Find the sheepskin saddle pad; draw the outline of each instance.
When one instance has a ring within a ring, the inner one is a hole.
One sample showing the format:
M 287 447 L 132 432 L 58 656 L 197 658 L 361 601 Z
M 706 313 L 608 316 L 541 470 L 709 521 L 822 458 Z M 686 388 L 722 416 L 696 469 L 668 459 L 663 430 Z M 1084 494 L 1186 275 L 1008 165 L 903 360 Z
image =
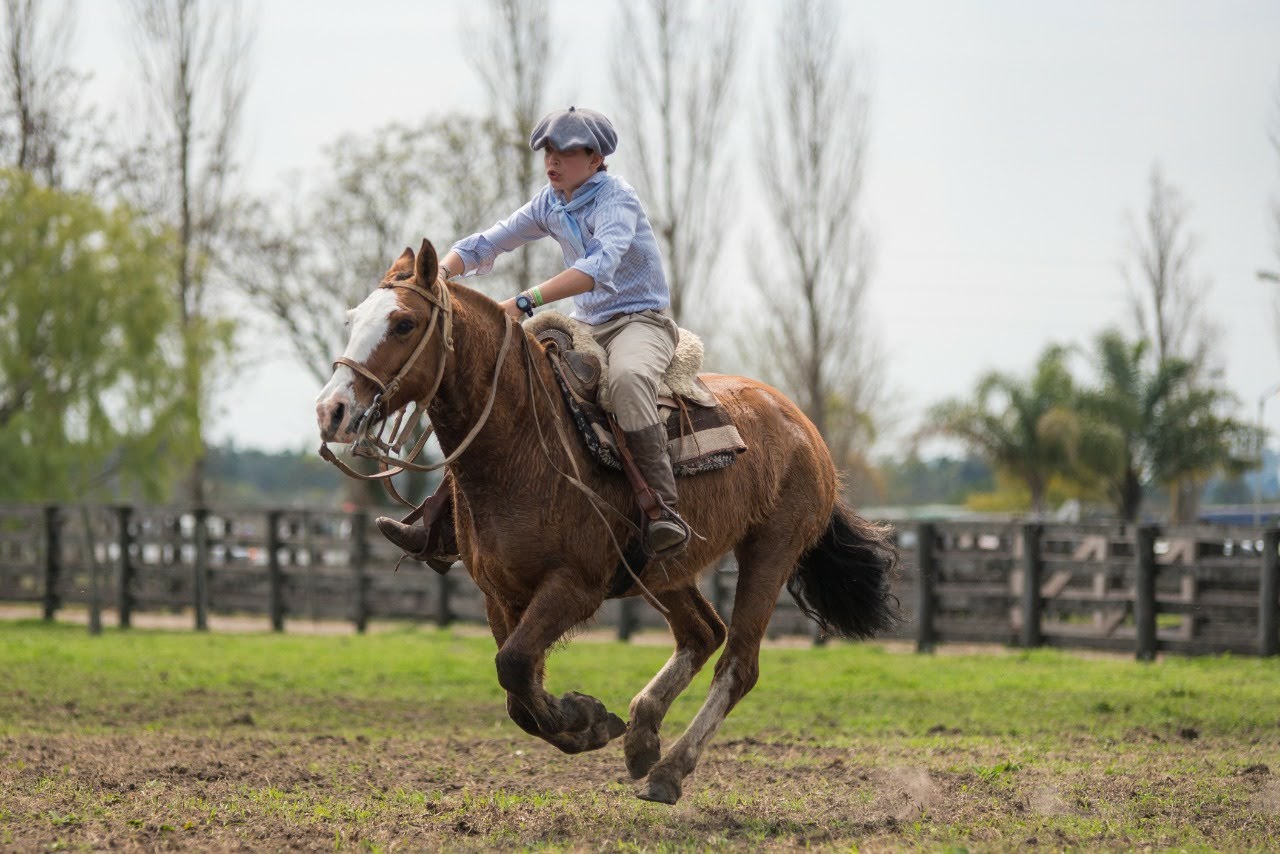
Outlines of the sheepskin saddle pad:
M 704 358 L 702 341 L 694 334 L 682 329 L 676 351 L 658 389 L 658 411 L 665 419 L 669 451 L 677 477 L 726 468 L 747 448 L 729 416 L 697 374 Z M 608 364 L 606 351 L 582 325 L 555 311 L 542 311 L 523 323 L 526 330 L 533 334 L 547 352 L 563 397 L 581 438 L 591 455 L 606 468 L 622 471 L 621 459 L 606 415 L 613 411 L 608 395 Z

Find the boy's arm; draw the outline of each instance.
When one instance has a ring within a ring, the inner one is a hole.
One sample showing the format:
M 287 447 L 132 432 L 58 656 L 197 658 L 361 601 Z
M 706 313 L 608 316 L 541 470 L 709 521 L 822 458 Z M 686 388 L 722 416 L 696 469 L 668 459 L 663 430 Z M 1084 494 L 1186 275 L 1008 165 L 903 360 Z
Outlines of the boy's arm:
M 537 290 L 542 300 L 542 305 L 591 291 L 596 283 L 591 277 L 574 267 L 570 267 L 538 286 Z M 499 303 L 509 315 L 518 320 L 522 319 L 524 315 L 516 305 L 516 296 Z
M 497 256 L 502 253 L 511 251 L 527 243 L 550 234 L 545 226 L 545 213 L 543 209 L 543 195 L 539 194 L 506 219 L 499 222 L 484 231 L 463 239 L 454 244 L 442 262 L 449 275 L 482 275 L 490 271 Z

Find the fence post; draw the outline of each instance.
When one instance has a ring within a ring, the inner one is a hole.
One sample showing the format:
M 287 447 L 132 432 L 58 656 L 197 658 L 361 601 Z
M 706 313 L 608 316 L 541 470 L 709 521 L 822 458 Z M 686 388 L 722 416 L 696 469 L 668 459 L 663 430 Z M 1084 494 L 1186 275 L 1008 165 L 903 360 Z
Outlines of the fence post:
M 1022 525 L 1023 553 L 1023 582 L 1021 643 L 1024 648 L 1034 648 L 1042 645 L 1041 620 L 1042 603 L 1041 594 L 1041 582 L 1043 570 L 1041 551 L 1042 525 L 1036 522 Z
M 713 582 L 714 607 L 718 614 L 723 620 L 728 621 L 729 597 L 729 588 L 725 581 L 725 560 L 721 560 L 714 569 L 712 578 Z
M 281 543 L 279 533 L 282 512 L 278 510 L 268 511 L 266 538 L 268 578 L 269 586 L 269 614 L 273 632 L 280 632 L 284 631 L 284 618 L 285 610 L 283 577 L 280 561 Z
M 1135 532 L 1136 581 L 1135 590 L 1134 613 L 1136 628 L 1136 656 L 1139 661 L 1154 661 L 1158 647 L 1156 625 L 1156 580 L 1157 568 L 1154 551 L 1155 540 L 1159 531 L 1158 527 L 1144 525 L 1137 528 Z
M 45 507 L 44 518 L 45 556 L 44 576 L 45 586 L 43 605 L 43 620 L 48 621 L 54 620 L 56 612 L 60 607 L 61 603 L 58 587 L 61 571 L 61 516 L 59 508 L 55 505 Z
M 438 589 L 437 594 L 437 609 L 436 620 L 438 627 L 442 629 L 447 627 L 455 621 L 455 615 L 452 610 L 451 599 L 453 588 L 452 578 L 447 574 L 437 574 L 437 581 Z
M 1280 621 L 1277 609 L 1277 598 L 1280 593 L 1280 535 L 1280 529 L 1272 528 L 1264 531 L 1260 586 L 1259 639 L 1259 655 L 1264 656 L 1273 656 L 1280 653 Z
M 358 633 L 366 633 L 369 614 L 368 609 L 367 546 L 366 534 L 367 516 L 361 512 L 355 512 L 350 517 L 352 527 L 351 542 L 351 549 L 349 560 L 353 572 L 356 598 L 353 620 Z
M 625 642 L 629 641 L 637 626 L 636 598 L 624 598 L 619 601 L 619 618 L 617 634 L 618 640 Z
M 935 651 L 937 639 L 934 630 L 936 564 L 936 525 L 925 521 L 917 526 L 917 555 L 918 571 L 916 613 L 917 629 L 917 651 L 922 653 Z
M 118 624 L 121 629 L 131 628 L 131 619 L 134 602 L 133 587 L 135 568 L 130 556 L 133 539 L 131 531 L 132 508 L 128 506 L 121 506 L 116 508 L 118 531 L 117 541 L 119 552 L 117 563 L 117 590 Z
M 208 631 L 208 616 L 209 598 L 208 583 L 209 561 L 209 546 L 207 524 L 208 509 L 200 506 L 193 511 L 195 558 L 193 568 L 193 590 L 195 613 L 195 631 Z

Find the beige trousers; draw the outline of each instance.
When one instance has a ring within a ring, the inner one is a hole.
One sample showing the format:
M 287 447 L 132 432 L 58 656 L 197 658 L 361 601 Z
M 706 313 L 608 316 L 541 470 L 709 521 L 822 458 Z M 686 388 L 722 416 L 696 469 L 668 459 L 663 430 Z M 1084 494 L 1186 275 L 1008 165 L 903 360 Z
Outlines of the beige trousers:
M 622 315 L 598 325 L 583 324 L 608 353 L 609 369 L 608 379 L 610 396 L 618 423 L 624 431 L 637 431 L 659 423 L 660 419 L 656 403 L 658 385 L 673 357 L 680 332 L 676 322 L 664 313 L 651 310 Z

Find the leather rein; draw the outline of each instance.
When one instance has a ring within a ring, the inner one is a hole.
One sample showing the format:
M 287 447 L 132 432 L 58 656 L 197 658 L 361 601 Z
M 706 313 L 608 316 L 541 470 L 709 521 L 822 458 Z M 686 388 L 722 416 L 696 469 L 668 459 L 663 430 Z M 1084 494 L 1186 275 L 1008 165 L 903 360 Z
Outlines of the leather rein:
M 337 357 L 332 366 L 343 365 L 371 381 L 379 390 L 367 409 L 359 416 L 353 430 L 352 454 L 376 460 L 381 470 L 375 474 L 364 474 L 353 469 L 336 456 L 324 441 L 318 453 L 348 476 L 364 480 L 379 480 L 392 498 L 420 513 L 423 508 L 403 498 L 394 487 L 391 478 L 405 471 L 428 472 L 444 468 L 459 458 L 468 448 L 488 420 L 495 401 L 501 368 L 510 346 L 513 322 L 509 317 L 505 317 L 503 341 L 496 360 L 485 405 L 476 423 L 452 453 L 438 463 L 424 465 L 414 462 L 424 448 L 433 430 L 429 422 L 406 457 L 395 457 L 424 415 L 442 383 L 447 355 L 454 353 L 452 300 L 446 283 L 440 278 L 439 294 L 408 281 L 392 281 L 381 284 L 379 288 L 407 290 L 420 296 L 432 306 L 427 327 L 414 350 L 393 378 L 385 383 L 364 365 L 346 357 Z M 388 439 L 383 439 L 390 413 L 382 413 L 383 405 L 399 390 L 402 380 L 414 367 L 434 335 L 437 325 L 441 326 L 441 352 L 438 366 L 431 388 L 424 397 L 413 402 L 414 415 L 406 421 L 408 402 L 398 410 Z M 370 435 L 373 425 L 380 425 L 376 433 Z

